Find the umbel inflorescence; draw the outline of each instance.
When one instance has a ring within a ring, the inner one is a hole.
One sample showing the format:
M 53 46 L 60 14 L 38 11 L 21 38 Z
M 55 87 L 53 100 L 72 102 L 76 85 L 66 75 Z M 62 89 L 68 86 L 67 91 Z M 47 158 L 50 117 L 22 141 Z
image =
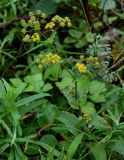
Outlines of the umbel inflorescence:
M 43 14 L 40 10 L 38 10 L 34 13 L 35 12 L 29 12 L 29 18 L 28 20 L 22 19 L 21 22 L 22 27 L 23 27 L 21 31 L 23 34 L 23 39 L 21 39 L 25 42 L 36 42 L 41 40 L 41 29 L 46 29 L 44 30 L 50 29 L 48 30 L 55 31 L 53 30 L 59 27 L 63 27 L 68 26 L 66 27 L 71 27 L 71 20 L 67 17 L 65 17 L 63 18 L 57 15 L 55 15 L 47 24 L 47 16 L 44 12 Z
M 41 69 L 46 65 L 60 63 L 61 59 L 62 58 L 58 55 L 53 53 L 48 53 L 44 55 L 41 54 L 37 57 L 35 61 L 39 68 Z
M 49 22 L 46 21 L 48 20 L 48 16 L 44 13 L 39 10 L 38 9 L 35 13 L 33 12 L 29 12 L 29 17 L 27 20 L 23 19 L 21 21 L 22 28 L 21 32 L 23 33 L 23 39 L 21 39 L 25 42 L 36 42 L 42 40 L 43 32 L 42 34 L 43 28 L 45 32 L 45 30 L 49 30 L 53 32 L 56 31 L 57 28 L 62 27 L 71 27 L 72 24 L 70 19 L 66 16 L 67 17 L 61 17 L 58 15 L 53 16 Z M 80 56 L 80 60 L 76 60 L 76 62 L 75 66 L 77 71 L 82 74 L 83 73 L 87 73 L 88 70 L 89 72 L 90 67 L 99 67 L 100 65 L 100 63 L 98 57 L 89 56 L 89 57 L 84 58 L 84 56 Z M 62 61 L 61 57 L 57 54 L 51 53 L 51 52 L 44 55 L 40 54 L 39 55 L 36 59 L 35 61 L 38 67 L 41 69 L 45 66 L 47 65 L 47 66 L 51 64 L 62 63 Z M 48 35 L 47 38 L 49 39 Z

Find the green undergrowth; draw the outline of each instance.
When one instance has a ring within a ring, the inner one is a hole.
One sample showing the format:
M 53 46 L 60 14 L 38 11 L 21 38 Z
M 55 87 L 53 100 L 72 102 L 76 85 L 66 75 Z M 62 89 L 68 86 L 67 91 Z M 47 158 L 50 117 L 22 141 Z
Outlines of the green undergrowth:
M 123 33 L 124 33 L 122 20 L 124 17 L 122 12 L 123 8 L 122 2 L 113 0 L 107 1 L 91 0 L 87 1 L 79 0 L 78 2 L 73 0 L 41 0 L 37 1 L 11 0 L 0 0 L 0 72 L 1 76 L 0 81 L 0 159 L 3 160 L 124 160 L 124 72 L 123 74 L 124 67 L 123 63 L 124 59 L 123 53 L 124 45 Z

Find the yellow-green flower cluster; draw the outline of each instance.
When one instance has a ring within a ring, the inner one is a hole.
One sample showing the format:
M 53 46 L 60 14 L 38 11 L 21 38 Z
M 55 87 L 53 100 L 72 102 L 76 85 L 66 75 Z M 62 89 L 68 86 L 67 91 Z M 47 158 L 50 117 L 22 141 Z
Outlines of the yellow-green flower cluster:
M 26 32 L 28 31 L 24 28 L 20 31 L 24 34 L 28 33 Z
M 29 17 L 36 16 L 40 17 L 44 19 L 48 18 L 46 17 L 48 16 L 44 13 L 40 11 L 42 10 L 36 10 L 35 14 L 34 12 L 29 12 Z
M 61 58 L 61 57 L 56 54 L 50 53 L 49 53 L 45 55 L 41 55 L 41 53 L 35 61 L 40 69 L 42 69 L 43 66 L 49 64 L 55 64 L 60 62 Z
M 79 72 L 81 73 L 85 73 L 87 70 L 87 69 L 86 65 L 81 63 L 77 63 L 76 66 Z
M 21 24 L 24 28 L 25 26 L 26 28 L 27 24 L 25 19 L 21 19 Z
M 95 57 L 91 56 L 87 58 L 87 61 L 90 62 L 98 61 L 98 57 Z
M 52 18 L 52 22 L 55 22 L 53 23 L 58 22 L 59 23 L 61 27 L 65 27 L 65 25 L 68 25 L 66 26 L 71 27 L 72 23 L 71 25 L 71 19 L 70 21 L 69 17 L 65 17 L 63 18 L 57 15 Z
M 50 63 L 54 64 L 60 62 L 60 58 L 61 60 L 60 56 L 56 55 L 58 54 L 49 53 L 45 56 L 48 61 L 48 63 Z
M 55 25 L 55 23 L 54 22 L 50 22 L 46 24 L 45 29 L 53 29 Z
M 31 19 L 28 20 L 28 24 L 33 30 L 38 31 L 40 30 L 40 22 L 35 18 L 37 17 L 33 16 L 29 18 Z
M 83 119 L 87 121 L 85 122 L 90 122 L 92 119 L 93 118 L 89 115 L 85 113 L 83 116 Z
M 96 57 L 91 56 L 87 58 L 86 57 L 86 61 L 89 63 L 93 63 L 98 66 L 100 66 L 99 59 L 100 58 Z
M 22 40 L 25 42 L 35 42 L 40 40 L 40 35 L 37 33 L 35 33 L 31 36 L 28 34 L 25 35 Z
M 47 23 L 45 27 L 45 29 L 53 29 L 56 23 L 58 23 L 61 27 L 65 27 L 66 26 L 71 27 L 72 23 L 71 25 L 71 20 L 67 17 L 65 17 L 63 18 L 57 15 L 55 16 L 51 19 L 51 22 Z
M 25 42 L 31 42 L 31 36 L 27 34 L 26 34 L 22 40 Z
M 22 32 L 24 37 L 23 36 L 23 41 L 26 42 L 35 42 L 40 40 L 40 35 L 39 33 L 41 29 L 41 23 L 39 18 L 43 18 L 44 19 L 47 17 L 45 13 L 43 13 L 39 10 L 38 9 L 35 13 L 33 12 L 29 12 L 29 19 L 27 21 L 23 19 L 21 20 L 21 24 L 23 27 L 24 28 L 20 31 Z M 30 27 L 30 31 L 29 29 Z
M 34 43 L 35 42 L 40 40 L 40 37 L 38 33 L 34 33 L 31 37 L 31 39 Z

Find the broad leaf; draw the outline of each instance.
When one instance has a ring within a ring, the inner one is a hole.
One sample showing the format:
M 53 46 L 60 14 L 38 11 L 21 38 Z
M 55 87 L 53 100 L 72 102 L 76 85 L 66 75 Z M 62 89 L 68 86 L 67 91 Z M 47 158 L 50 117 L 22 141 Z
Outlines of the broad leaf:
M 56 12 L 57 8 L 57 3 L 54 2 L 56 1 L 50 0 L 41 0 L 39 1 L 33 6 L 33 10 L 40 10 L 45 13 L 48 14 L 52 14 Z

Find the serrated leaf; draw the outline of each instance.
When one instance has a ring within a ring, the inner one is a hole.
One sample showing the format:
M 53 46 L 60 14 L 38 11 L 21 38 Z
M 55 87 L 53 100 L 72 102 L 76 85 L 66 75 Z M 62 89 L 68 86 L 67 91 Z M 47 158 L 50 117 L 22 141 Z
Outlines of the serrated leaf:
M 37 74 L 26 76 L 24 79 L 25 83 L 26 81 L 28 85 L 26 89 L 24 90 L 27 91 L 33 91 L 39 93 L 40 93 L 42 86 L 43 88 L 44 83 L 42 79 L 42 74 L 38 73 Z

